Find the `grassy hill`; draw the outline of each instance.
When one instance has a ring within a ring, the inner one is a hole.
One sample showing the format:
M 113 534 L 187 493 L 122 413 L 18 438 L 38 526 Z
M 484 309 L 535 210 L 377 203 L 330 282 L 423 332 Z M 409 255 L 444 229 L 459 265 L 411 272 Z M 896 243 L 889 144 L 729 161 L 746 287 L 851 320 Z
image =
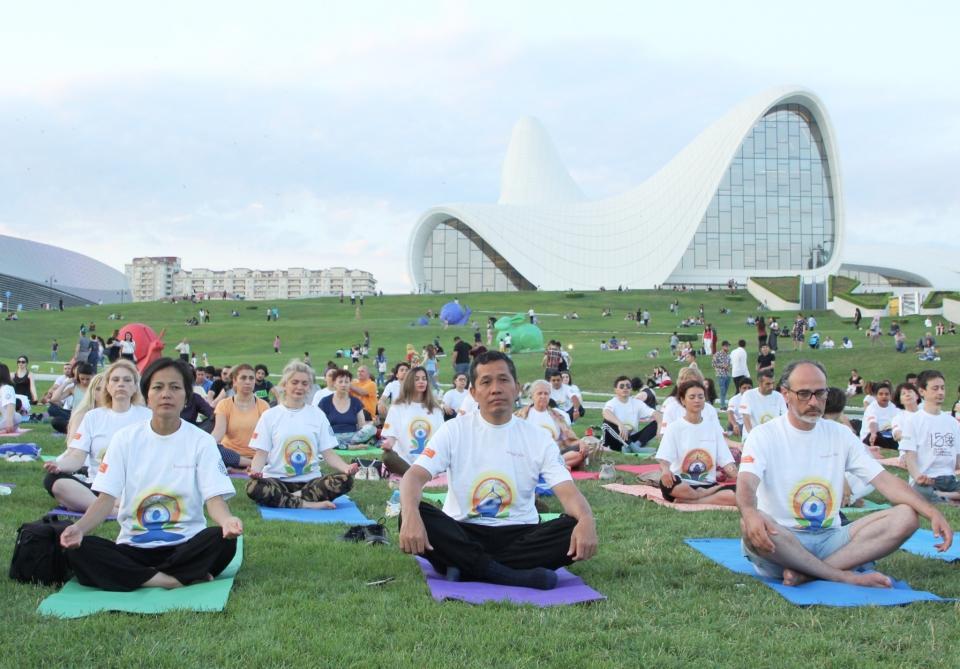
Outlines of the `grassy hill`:
M 597 558 L 571 568 L 609 598 L 595 605 L 541 609 L 503 605 L 475 606 L 431 600 L 413 560 L 392 546 L 379 548 L 336 542 L 344 527 L 263 522 L 238 481 L 231 507 L 246 523 L 246 555 L 226 609 L 222 614 L 175 613 L 158 616 L 103 614 L 73 621 L 39 619 L 35 607 L 53 589 L 0 581 L 1 620 L 7 640 L 0 666 L 197 667 L 279 666 L 447 667 L 728 666 L 774 667 L 879 666 L 956 667 L 954 641 L 960 633 L 956 604 L 915 604 L 904 608 L 797 609 L 754 580 L 719 569 L 683 544 L 683 537 L 737 536 L 737 513 L 679 513 L 605 490 L 593 481 L 578 483 L 595 510 L 601 544 Z M 470 339 L 470 328 L 409 327 L 427 309 L 439 310 L 443 297 L 403 296 L 368 300 L 358 321 L 351 305 L 328 299 L 278 303 L 281 321 L 266 323 L 263 303 L 207 303 L 214 322 L 196 328 L 182 325 L 197 307 L 190 304 L 144 304 L 25 314 L 19 323 L 0 322 L 0 359 L 8 363 L 24 352 L 47 372 L 51 337 L 71 343 L 81 322 L 96 321 L 98 333 L 109 334 L 108 314 L 121 308 L 126 322 L 141 321 L 166 330 L 169 349 L 184 335 L 214 363 L 267 362 L 277 372 L 288 358 L 309 349 L 317 366 L 370 330 L 373 347 L 385 346 L 391 361 L 398 360 L 407 342 L 420 346 L 438 336 L 447 348 L 456 332 Z M 580 313 L 579 322 L 543 315 L 544 334 L 573 345 L 574 378 L 584 389 L 608 392 L 616 374 L 644 374 L 658 361 L 675 373 L 679 365 L 665 356 L 654 362 L 644 356 L 653 348 L 668 351 L 667 337 L 679 324 L 667 305 L 678 297 L 682 315 L 693 315 L 699 302 L 724 339 L 746 338 L 755 356 L 756 333 L 743 323 L 757 305 L 746 293 L 605 292 L 572 299 L 558 293 L 461 295 L 461 303 L 474 309 L 478 318 L 535 309 L 544 314 Z M 853 366 L 867 378 L 899 378 L 923 366 L 913 354 L 895 354 L 891 337 L 874 349 L 846 322 L 826 313 L 816 315 L 824 332 L 836 338 L 854 333 L 855 350 L 804 352 L 826 363 L 833 383 L 842 384 Z M 38 518 L 53 505 L 40 484 L 43 475 L 37 463 L 0 463 L 0 480 L 18 484 L 13 494 L 0 500 L 0 565 L 9 563 L 16 526 Z M 881 571 L 947 597 L 960 597 L 956 566 L 899 552 L 879 563 Z M 370 518 L 378 518 L 390 493 L 385 482 L 359 482 L 351 495 Z M 941 341 L 948 386 L 958 383 L 957 338 L 945 337 Z M 52 454 L 61 451 L 63 440 L 42 424 L 27 436 Z M 613 334 L 630 339 L 632 352 L 600 352 L 599 342 Z M 516 355 L 523 380 L 539 375 L 539 354 Z M 649 332 L 622 317 L 640 306 L 652 311 Z M 915 317 L 905 327 L 911 341 L 923 332 Z M 280 333 L 283 354 L 274 355 L 271 340 Z M 107 522 L 99 534 L 114 538 L 117 526 Z M 380 587 L 365 584 L 390 576 L 394 580 Z M 960 526 L 960 513 L 951 509 L 948 518 Z M 604 307 L 614 310 L 611 319 L 599 317 Z M 796 355 L 784 351 L 778 365 Z M 242 317 L 228 317 L 235 306 Z M 595 409 L 586 422 L 599 420 Z

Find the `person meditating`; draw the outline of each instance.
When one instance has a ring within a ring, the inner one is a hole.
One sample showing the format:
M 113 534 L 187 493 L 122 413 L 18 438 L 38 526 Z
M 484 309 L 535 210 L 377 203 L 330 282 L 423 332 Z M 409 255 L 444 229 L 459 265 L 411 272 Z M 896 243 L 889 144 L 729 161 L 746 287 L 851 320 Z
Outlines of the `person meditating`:
M 383 453 L 383 463 L 392 474 L 402 476 L 416 459 L 426 448 L 432 437 L 444 422 L 443 414 L 440 403 L 431 391 L 427 371 L 422 367 L 413 367 L 404 377 L 399 395 L 386 414 L 383 428 L 381 432 Z
M 55 460 L 43 463 L 43 468 L 47 473 L 43 482 L 44 488 L 63 508 L 84 513 L 97 497 L 91 490 L 91 486 L 110 441 L 115 433 L 129 425 L 145 423 L 152 417 L 151 409 L 146 408 L 139 387 L 139 374 L 133 362 L 121 359 L 111 364 L 104 372 L 105 382 L 97 393 L 99 397 L 95 408 L 84 413 L 79 419 L 79 423 L 68 437 L 67 450 Z M 94 392 L 92 383 L 88 395 Z
M 332 500 L 346 493 L 352 488 L 354 475 L 360 467 L 356 462 L 348 466 L 333 449 L 338 445 L 326 416 L 315 406 L 306 403 L 306 396 L 314 382 L 315 375 L 313 369 L 299 360 L 293 360 L 285 366 L 279 385 L 281 401 L 262 415 L 257 423 L 250 445 L 255 451 L 246 492 L 253 501 L 262 506 L 286 508 L 330 509 L 336 507 Z M 321 456 L 338 473 L 324 476 L 319 469 Z
M 555 443 L 544 430 L 513 416 L 513 405 L 519 391 L 513 360 L 501 353 L 492 351 L 477 356 L 470 368 L 471 392 L 480 409 L 445 423 L 403 478 L 400 485 L 401 501 L 400 548 L 407 553 L 421 555 L 449 580 L 476 580 L 505 585 L 550 589 L 556 586 L 557 576 L 553 570 L 572 562 L 591 558 L 597 550 L 596 527 L 590 506 L 575 486 Z M 555 520 L 541 523 L 534 505 L 535 491 L 541 476 L 560 502 L 565 513 Z M 443 510 L 421 501 L 422 488 L 432 477 L 446 470 L 450 487 Z
M 940 371 L 927 370 L 920 373 L 917 380 L 917 387 L 923 400 L 923 406 L 905 421 L 902 430 L 902 439 L 899 446 L 903 461 L 908 471 L 912 487 L 925 498 L 935 502 L 960 499 L 960 480 L 955 476 L 960 462 L 960 426 L 955 418 L 942 410 L 946 395 L 945 379 Z
M 219 451 L 224 462 L 229 468 L 245 470 L 249 467 L 255 454 L 254 450 L 249 445 L 259 418 L 270 408 L 268 402 L 255 396 L 254 389 L 256 381 L 254 367 L 245 363 L 234 366 L 230 371 L 230 381 L 235 394 L 218 402 L 214 411 L 214 426 L 211 434 L 218 444 Z
M 605 403 L 602 411 L 604 439 L 604 445 L 612 450 L 630 453 L 637 452 L 657 436 L 662 418 L 660 413 L 632 395 L 633 386 L 628 376 L 618 376 L 614 382 L 615 396 Z
M 821 420 L 828 391 L 826 371 L 818 362 L 801 360 L 789 363 L 781 380 L 781 390 L 786 398 L 788 413 L 756 427 L 744 449 L 739 472 L 736 497 L 741 516 L 743 551 L 761 577 L 781 579 L 785 585 L 797 585 L 814 578 L 874 587 L 892 587 L 891 579 L 878 572 L 864 572 L 856 570 L 897 550 L 918 528 L 918 514 L 930 520 L 933 533 L 941 539 L 937 551 L 946 551 L 952 543 L 953 531 L 941 512 L 915 492 L 905 481 L 885 471 L 848 427 L 829 420 Z M 870 483 L 894 505 L 891 509 L 874 512 L 846 526 L 840 526 L 840 510 L 845 472 L 851 472 L 864 483 Z
M 541 379 L 533 382 L 529 390 L 532 403 L 518 410 L 515 415 L 519 418 L 546 430 L 558 447 L 568 469 L 574 469 L 583 465 L 590 452 L 588 443 L 580 440 L 570 427 L 569 416 L 564 412 L 549 406 L 551 390 L 551 383 Z
M 704 383 L 696 378 L 684 382 L 678 386 L 678 398 L 685 410 L 685 414 L 666 428 L 655 457 L 661 466 L 660 490 L 667 501 L 679 503 L 699 503 L 734 506 L 736 502 L 734 490 L 728 488 L 719 488 L 716 479 L 716 469 L 721 467 L 729 482 L 737 477 L 737 468 L 719 422 L 705 420 L 702 414 L 706 399 L 706 388 Z
M 128 591 L 143 587 L 160 587 L 169 589 L 213 579 L 232 561 L 236 550 L 236 538 L 244 532 L 241 520 L 232 515 L 225 501 L 235 494 L 212 437 L 178 416 L 192 387 L 193 376 L 185 362 L 160 357 L 145 370 L 140 385 L 153 417 L 116 431 L 99 466 L 92 490 L 99 494 L 81 519 L 61 532 L 60 543 L 80 584 L 111 591 Z M 102 523 L 119 499 L 120 533 L 116 542 L 89 534 Z M 218 527 L 206 527 L 203 506 Z
M 325 415 L 330 423 L 337 441 L 337 448 L 346 449 L 362 449 L 368 447 L 368 442 L 376 435 L 376 426 L 372 423 L 368 423 L 365 417 L 363 404 L 360 399 L 350 394 L 353 377 L 351 371 L 344 369 L 338 369 L 332 375 L 334 392 L 320 400 L 318 407 Z

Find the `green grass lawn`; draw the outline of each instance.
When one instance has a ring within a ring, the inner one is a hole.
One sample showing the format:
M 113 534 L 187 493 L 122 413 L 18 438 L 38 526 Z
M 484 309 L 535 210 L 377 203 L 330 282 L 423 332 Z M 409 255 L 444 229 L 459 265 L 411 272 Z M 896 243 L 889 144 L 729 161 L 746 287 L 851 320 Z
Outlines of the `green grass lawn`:
M 4 639 L 0 667 L 71 666 L 245 667 L 249 666 L 468 667 L 701 666 L 793 667 L 956 666 L 957 604 L 916 604 L 901 608 L 803 609 L 790 605 L 761 584 L 718 568 L 682 543 L 684 537 L 737 535 L 736 513 L 680 513 L 601 489 L 597 482 L 578 482 L 596 512 L 601 545 L 598 557 L 571 569 L 609 598 L 601 603 L 545 610 L 504 605 L 473 606 L 432 601 L 413 561 L 394 546 L 376 548 L 336 542 L 344 527 L 262 522 L 239 483 L 231 507 L 246 525 L 245 560 L 223 614 L 176 613 L 157 616 L 102 614 L 71 621 L 39 618 L 34 611 L 53 589 L 0 582 Z M 395 362 L 407 342 L 420 346 L 438 335 L 448 348 L 455 333 L 472 339 L 470 328 L 409 327 L 427 308 L 440 309 L 443 297 L 401 296 L 368 300 L 358 321 L 353 308 L 328 299 L 278 303 L 282 320 L 271 324 L 244 303 L 208 303 L 214 322 L 197 328 L 181 325 L 196 307 L 189 304 L 124 305 L 125 322 L 142 321 L 167 332 L 168 351 L 184 334 L 215 363 L 266 362 L 277 373 L 290 356 L 309 350 L 318 367 L 339 347 L 359 342 L 365 328 Z M 667 339 L 679 322 L 666 308 L 678 296 L 682 315 L 694 315 L 700 302 L 723 339 L 746 338 L 753 359 L 756 333 L 743 322 L 757 304 L 744 293 L 730 297 L 721 292 L 661 292 L 593 293 L 571 300 L 558 293 L 462 295 L 461 303 L 490 316 L 534 309 L 548 315 L 578 310 L 578 322 L 547 315 L 542 317 L 545 335 L 573 345 L 573 378 L 586 391 L 608 392 L 616 374 L 643 375 L 659 362 L 675 373 L 680 365 L 663 356 L 655 362 L 645 357 L 652 348 L 668 351 Z M 107 314 L 119 307 L 99 307 L 55 313 L 25 313 L 21 321 L 0 323 L 0 359 L 9 364 L 22 352 L 48 372 L 50 338 L 73 343 L 79 323 L 94 320 L 100 333 L 109 334 Z M 898 379 L 923 367 L 913 354 L 895 354 L 891 337 L 875 348 L 845 320 L 818 312 L 820 327 L 838 341 L 843 334 L 854 335 L 853 351 L 803 351 L 826 363 L 833 383 L 842 385 L 854 366 L 866 378 Z M 53 503 L 40 485 L 42 474 L 38 463 L 0 463 L 0 481 L 17 483 L 14 494 L 0 501 L 0 564 L 9 564 L 17 525 L 39 518 Z M 960 597 L 959 567 L 898 552 L 879 564 L 886 573 L 946 597 Z M 370 518 L 380 517 L 389 492 L 385 483 L 358 481 L 352 496 Z M 940 341 L 948 387 L 959 381 L 958 338 L 944 337 Z M 63 441 L 42 424 L 27 436 L 50 453 L 60 452 Z M 523 381 L 539 375 L 540 354 L 516 355 Z M 613 333 L 630 340 L 632 351 L 600 352 L 598 343 Z M 652 311 L 649 332 L 624 319 L 624 312 L 642 307 Z M 908 342 L 922 334 L 922 320 L 907 318 Z M 271 341 L 280 333 L 284 352 L 275 356 Z M 381 587 L 364 584 L 387 576 L 396 579 Z M 100 532 L 115 537 L 117 526 L 108 522 Z M 583 424 L 597 423 L 599 411 L 591 410 Z M 950 522 L 960 526 L 960 513 L 948 509 Z M 604 306 L 613 309 L 613 318 L 600 319 Z M 778 365 L 799 355 L 784 351 Z M 236 305 L 242 317 L 228 317 Z M 722 305 L 734 311 L 720 316 Z

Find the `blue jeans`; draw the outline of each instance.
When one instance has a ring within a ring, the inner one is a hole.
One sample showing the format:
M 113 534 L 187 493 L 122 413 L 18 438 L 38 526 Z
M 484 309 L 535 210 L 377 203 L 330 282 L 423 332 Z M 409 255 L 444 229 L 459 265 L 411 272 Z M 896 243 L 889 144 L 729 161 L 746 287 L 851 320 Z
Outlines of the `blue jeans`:
M 729 374 L 724 376 L 717 376 L 717 381 L 719 397 L 721 402 L 721 407 L 725 408 L 727 403 L 727 396 L 730 380 Z

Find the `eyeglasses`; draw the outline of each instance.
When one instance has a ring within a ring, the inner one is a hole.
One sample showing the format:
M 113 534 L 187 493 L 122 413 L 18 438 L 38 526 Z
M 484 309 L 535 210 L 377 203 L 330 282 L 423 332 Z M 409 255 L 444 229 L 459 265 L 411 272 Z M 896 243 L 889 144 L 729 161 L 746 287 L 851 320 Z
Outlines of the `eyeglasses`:
M 619 389 L 630 389 L 632 388 L 631 384 L 618 384 L 617 387 Z
M 784 388 L 789 392 L 794 393 L 801 402 L 808 402 L 811 398 L 815 397 L 817 401 L 824 401 L 828 393 L 828 389 L 824 388 L 811 391 L 805 389 L 796 391 L 789 388 Z

